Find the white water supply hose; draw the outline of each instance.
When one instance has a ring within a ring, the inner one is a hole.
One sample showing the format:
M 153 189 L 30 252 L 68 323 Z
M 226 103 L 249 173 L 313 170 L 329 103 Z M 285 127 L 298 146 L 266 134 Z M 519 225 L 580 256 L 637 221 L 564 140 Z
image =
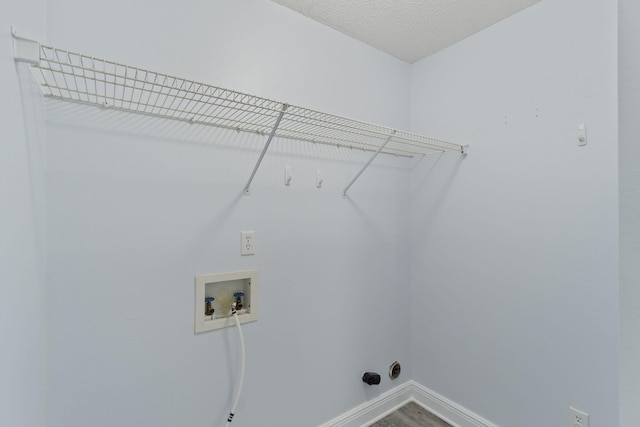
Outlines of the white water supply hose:
M 243 335 L 241 326 L 236 310 L 236 304 L 234 301 L 231 308 L 233 317 L 235 321 L 237 328 L 239 337 L 241 353 L 241 358 L 240 375 L 235 398 L 231 411 L 227 420 L 226 427 L 228 427 L 232 421 L 240 398 L 243 384 L 245 371 L 245 348 Z

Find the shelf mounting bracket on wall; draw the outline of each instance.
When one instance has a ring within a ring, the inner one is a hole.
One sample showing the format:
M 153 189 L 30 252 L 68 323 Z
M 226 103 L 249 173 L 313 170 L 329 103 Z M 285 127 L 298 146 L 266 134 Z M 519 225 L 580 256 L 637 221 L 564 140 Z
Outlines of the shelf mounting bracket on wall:
M 343 191 L 343 197 L 346 197 L 348 191 L 355 182 L 368 167 L 378 155 L 385 147 L 393 137 L 396 133 L 396 130 L 393 130 L 389 136 L 388 136 L 384 142 L 372 156 L 345 188 Z
M 39 65 L 40 61 L 40 46 L 39 42 L 16 35 L 18 33 L 12 25 L 11 30 L 13 41 L 13 50 L 14 60 L 17 62 L 22 62 L 34 65 Z
M 282 104 L 282 109 L 278 116 L 265 145 L 252 172 L 250 177 L 244 189 L 244 195 L 250 195 L 250 186 L 261 163 L 278 128 L 286 110 L 289 106 L 286 104 Z

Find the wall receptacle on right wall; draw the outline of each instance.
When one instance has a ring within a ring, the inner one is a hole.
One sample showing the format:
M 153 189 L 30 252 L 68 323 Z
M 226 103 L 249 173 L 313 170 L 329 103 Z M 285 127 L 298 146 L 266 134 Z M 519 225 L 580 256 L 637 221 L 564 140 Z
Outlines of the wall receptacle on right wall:
M 572 407 L 569 407 L 569 414 L 568 427 L 589 427 L 589 415 L 586 413 Z

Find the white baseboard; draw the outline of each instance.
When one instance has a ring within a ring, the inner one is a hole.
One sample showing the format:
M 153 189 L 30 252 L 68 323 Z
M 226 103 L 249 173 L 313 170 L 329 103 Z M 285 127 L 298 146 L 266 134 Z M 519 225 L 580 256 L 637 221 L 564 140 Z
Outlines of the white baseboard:
M 364 427 L 382 418 L 411 400 L 411 390 L 408 386 L 408 382 L 388 391 L 376 398 L 362 404 L 324 424 L 318 427 Z
M 412 389 L 412 400 L 421 406 L 453 425 L 459 427 L 498 427 L 498 426 L 481 417 L 473 412 L 429 389 L 411 380 L 409 387 Z
M 372 400 L 362 404 L 324 424 L 318 427 L 365 427 L 381 419 L 398 408 L 409 402 L 413 401 L 456 427 L 499 427 L 474 413 L 431 390 L 413 381 L 408 381 Z

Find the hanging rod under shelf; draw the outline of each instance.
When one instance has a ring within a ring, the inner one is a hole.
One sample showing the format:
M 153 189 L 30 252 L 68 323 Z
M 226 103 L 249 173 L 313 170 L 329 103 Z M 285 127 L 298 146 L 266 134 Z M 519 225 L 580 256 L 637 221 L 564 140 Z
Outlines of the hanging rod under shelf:
M 421 156 L 435 152 L 454 151 L 465 153 L 465 147 L 425 136 L 321 112 L 215 86 L 44 45 L 18 36 L 13 32 L 15 61 L 28 63 L 39 70 L 40 82 L 46 97 L 59 99 L 177 120 L 270 136 L 245 188 L 245 193 L 249 193 L 249 187 L 272 138 L 277 137 L 363 150 L 376 153 L 346 188 L 344 195 L 377 154 L 381 153 L 407 157 Z

